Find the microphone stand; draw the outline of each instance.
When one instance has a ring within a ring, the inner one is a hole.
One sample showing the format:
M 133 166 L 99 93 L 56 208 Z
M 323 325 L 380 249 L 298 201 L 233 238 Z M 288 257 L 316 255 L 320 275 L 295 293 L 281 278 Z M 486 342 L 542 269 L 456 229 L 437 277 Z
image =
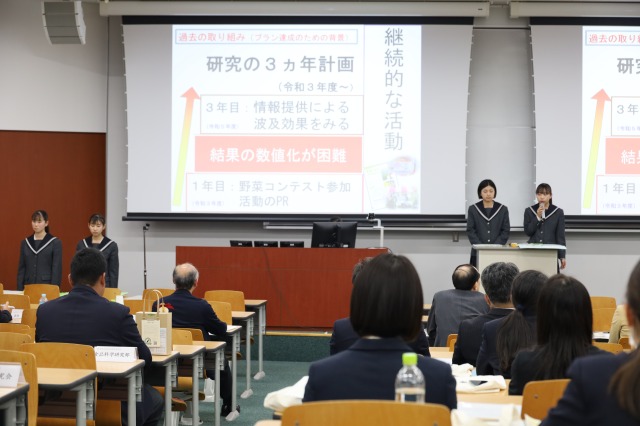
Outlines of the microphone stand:
M 150 225 L 146 223 L 143 227 L 143 255 L 144 277 L 144 288 L 146 291 L 147 287 L 147 273 L 146 252 L 146 231 L 148 231 Z
M 384 246 L 384 228 L 381 223 L 381 219 L 379 218 L 375 218 L 375 217 L 374 213 L 369 213 L 368 217 L 367 215 L 367 220 L 376 224 L 371 228 L 374 229 L 379 229 L 380 231 L 380 237 L 379 248 L 383 248 Z

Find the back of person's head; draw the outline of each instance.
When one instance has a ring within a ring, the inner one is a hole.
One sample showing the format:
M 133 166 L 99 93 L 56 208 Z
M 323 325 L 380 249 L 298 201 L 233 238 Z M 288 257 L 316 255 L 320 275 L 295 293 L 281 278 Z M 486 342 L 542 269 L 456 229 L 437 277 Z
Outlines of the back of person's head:
M 556 274 L 548 279 L 541 288 L 538 300 L 537 311 L 541 313 L 537 318 L 537 341 L 543 361 L 538 379 L 542 380 L 564 378 L 568 367 L 574 359 L 587 354 L 593 338 L 593 320 L 591 300 L 588 292 L 584 285 L 575 278 L 561 274 Z
M 199 273 L 195 266 L 190 263 L 186 263 L 175 266 L 173 273 L 173 282 L 177 289 L 191 290 L 196 283 L 199 277 Z
M 358 275 L 353 286 L 350 307 L 350 319 L 354 329 L 360 336 L 400 337 L 409 342 L 415 340 L 421 329 L 421 320 L 423 308 L 423 300 L 422 287 L 417 271 L 409 259 L 404 256 L 386 253 L 377 256 L 369 261 Z
M 640 349 L 635 349 L 631 354 L 628 361 L 621 366 L 612 377 L 609 388 L 620 406 L 634 418 L 640 422 Z M 632 271 L 628 282 L 626 294 L 627 304 L 627 308 L 630 313 L 629 324 L 631 331 L 631 335 L 637 343 L 640 339 L 640 261 Z
M 489 265 L 482 271 L 481 278 L 482 285 L 489 300 L 493 303 L 509 303 L 511 299 L 511 290 L 513 281 L 515 277 L 519 272 L 518 268 L 515 264 L 508 262 L 497 262 Z
M 455 289 L 462 290 L 471 290 L 480 278 L 480 274 L 476 268 L 472 265 L 468 264 L 463 264 L 456 267 L 452 275 L 452 281 Z
M 370 262 L 373 258 L 371 257 L 367 257 L 359 260 L 354 266 L 352 272 L 352 284 L 355 284 L 355 281 L 357 277 L 360 273 L 366 264 Z
M 547 278 L 546 274 L 533 270 L 527 270 L 518 274 L 513 280 L 511 297 L 515 310 L 505 318 L 498 331 L 496 344 L 498 357 L 500 361 L 500 366 L 503 372 L 509 370 L 516 355 L 521 350 L 535 345 L 536 337 L 532 326 L 525 317 L 535 315 L 540 291 Z
M 99 251 L 93 248 L 84 248 L 76 253 L 72 259 L 70 267 L 70 277 L 74 286 L 85 285 L 91 286 L 95 285 L 106 271 L 107 265 L 105 258 Z

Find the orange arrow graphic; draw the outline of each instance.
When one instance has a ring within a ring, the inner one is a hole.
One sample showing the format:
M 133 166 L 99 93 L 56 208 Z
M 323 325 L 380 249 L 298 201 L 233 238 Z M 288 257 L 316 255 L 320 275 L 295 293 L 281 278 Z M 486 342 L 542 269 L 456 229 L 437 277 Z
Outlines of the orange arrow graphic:
M 583 208 L 591 208 L 594 186 L 597 161 L 599 148 L 599 144 L 601 136 L 602 124 L 604 112 L 604 106 L 606 101 L 610 101 L 610 98 L 603 89 L 602 89 L 591 98 L 597 101 L 596 106 L 592 136 L 591 146 L 586 177 L 584 198 L 583 199 Z
M 193 107 L 196 99 L 200 99 L 198 93 L 192 88 L 190 88 L 181 96 L 186 98 L 186 105 L 181 140 L 178 158 L 178 165 L 176 173 L 173 201 L 173 206 L 179 206 L 182 200 L 182 194 L 184 187 L 185 172 L 187 157 L 188 145 L 193 114 Z

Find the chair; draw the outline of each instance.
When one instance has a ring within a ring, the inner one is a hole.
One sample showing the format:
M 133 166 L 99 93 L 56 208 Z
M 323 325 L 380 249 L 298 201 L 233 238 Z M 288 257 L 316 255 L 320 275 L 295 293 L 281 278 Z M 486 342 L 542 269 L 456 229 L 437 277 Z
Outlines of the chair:
M 0 350 L 0 362 L 8 362 L 19 363 L 21 364 L 25 380 L 30 386 L 27 395 L 28 422 L 26 423 L 30 426 L 36 426 L 38 414 L 38 381 L 37 374 L 36 359 L 33 354 L 16 350 Z
M 426 403 L 422 404 L 403 403 L 392 401 L 366 400 L 341 400 L 337 401 L 326 401 L 306 403 L 289 407 L 283 411 L 282 420 L 282 426 L 323 426 L 327 425 L 338 426 L 369 426 L 404 425 L 427 425 L 451 426 L 451 419 L 449 409 L 443 405 Z
M 129 307 L 130 311 L 131 314 L 135 317 L 136 312 L 142 312 L 143 310 L 143 304 L 144 306 L 143 300 L 139 299 L 124 299 L 124 305 L 128 307 Z M 149 309 L 150 311 L 150 306 Z
M 521 416 L 524 419 L 525 414 L 537 419 L 544 419 L 551 408 L 555 407 L 558 401 L 562 396 L 566 387 L 570 379 L 559 379 L 553 380 L 532 381 L 527 383 L 524 388 L 523 393 Z
M 32 343 L 33 339 L 28 334 L 9 332 L 0 332 L 0 350 L 20 351 L 21 345 L 25 343 Z
M 24 310 L 31 309 L 31 302 L 30 297 L 26 295 L 14 294 L 2 294 L 2 303 L 9 302 L 9 304 L 15 308 Z M 35 301 L 39 300 L 40 295 L 37 300 Z
M 47 300 L 52 300 L 60 297 L 60 286 L 53 284 L 28 284 L 24 286 L 24 295 L 28 295 L 32 303 L 38 303 L 42 295 L 42 294 L 46 294 Z
M 611 328 L 611 324 L 613 316 L 615 311 L 615 307 L 613 308 L 601 308 L 593 309 L 593 332 L 609 332 Z
M 631 348 L 629 341 L 629 337 L 625 337 L 627 336 L 623 337 L 620 337 L 619 341 L 618 343 L 622 346 L 624 350 L 630 350 Z
M 3 289 L 4 289 L 3 283 L 0 283 L 0 295 L 4 294 L 3 293 Z
M 103 297 L 111 301 L 115 301 L 117 295 L 121 295 L 121 290 L 118 288 L 114 288 L 106 287 L 104 290 Z
M 457 337 L 452 339 L 449 342 L 448 349 L 449 347 L 449 352 L 454 352 L 455 350 L 455 346 L 457 342 Z
M 212 307 L 212 308 L 220 320 L 224 322 L 228 325 L 232 325 L 232 311 L 231 304 L 227 302 L 216 301 L 208 300 L 208 302 Z
M 615 354 L 617 354 L 623 351 L 624 349 L 622 345 L 618 343 L 596 342 L 594 340 L 593 345 L 595 346 L 602 350 Z
M 21 350 L 35 355 L 37 368 L 52 368 L 83 369 L 96 370 L 96 364 L 95 353 L 93 347 L 89 345 L 85 345 L 68 343 L 57 343 L 48 342 L 44 343 L 27 343 L 22 345 Z M 75 422 L 75 405 L 76 397 L 75 392 L 63 392 L 61 398 L 49 404 L 40 405 L 39 409 L 38 426 L 42 424 L 52 423 L 59 424 L 61 416 L 61 409 L 65 406 L 64 408 L 71 408 L 69 414 L 71 419 Z M 94 386 L 94 411 L 96 406 L 98 389 L 96 380 Z
M 454 350 L 455 344 L 457 340 L 457 334 L 449 334 L 447 338 L 446 346 L 452 351 Z
M 602 296 L 591 296 L 590 299 L 591 299 L 592 309 L 611 308 L 615 309 L 617 305 L 616 304 L 616 300 L 614 297 Z
M 205 341 L 204 336 L 202 330 L 197 328 L 173 328 L 173 330 L 185 330 L 191 333 L 192 339 L 192 341 Z
M 35 328 L 32 328 L 27 325 L 23 324 L 7 323 L 0 323 L 0 332 L 8 332 L 25 334 L 29 335 L 32 339 L 32 341 L 35 341 Z
M 242 291 L 228 290 L 210 290 L 205 292 L 204 299 L 208 301 L 217 301 L 231 303 L 231 311 L 246 311 L 244 294 Z
M 37 315 L 37 309 L 27 309 L 29 310 L 24 310 L 22 315 L 21 324 L 23 324 L 35 329 L 36 325 Z

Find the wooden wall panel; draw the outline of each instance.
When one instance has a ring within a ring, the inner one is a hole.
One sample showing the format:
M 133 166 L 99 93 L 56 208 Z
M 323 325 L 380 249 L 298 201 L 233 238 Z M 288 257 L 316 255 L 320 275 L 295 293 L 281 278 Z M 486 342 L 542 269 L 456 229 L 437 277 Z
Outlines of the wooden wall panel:
M 19 255 L 20 241 L 33 233 L 30 218 L 34 210 L 43 209 L 49 213 L 50 233 L 61 239 L 63 247 L 63 266 L 62 291 L 71 289 L 68 283 L 69 265 L 78 241 L 90 234 L 87 225 L 89 216 L 95 212 L 105 213 L 106 201 L 106 136 L 102 133 L 79 133 L 0 131 L 0 185 L 2 202 L 0 206 L 0 280 L 6 289 L 15 289 Z

